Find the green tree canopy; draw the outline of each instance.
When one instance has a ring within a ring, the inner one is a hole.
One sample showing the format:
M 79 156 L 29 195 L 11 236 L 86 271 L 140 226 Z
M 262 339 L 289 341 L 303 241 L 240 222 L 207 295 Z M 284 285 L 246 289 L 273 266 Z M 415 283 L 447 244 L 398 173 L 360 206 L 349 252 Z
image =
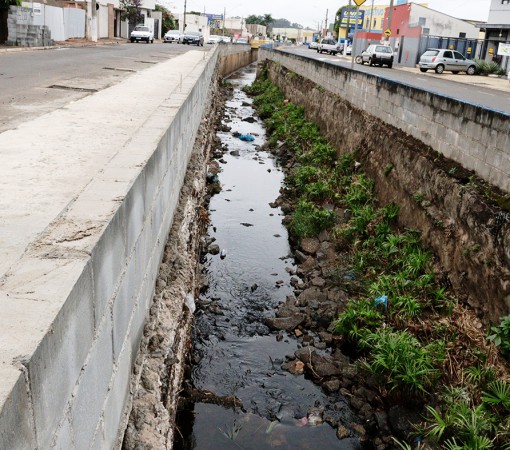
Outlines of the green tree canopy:
M 263 15 L 251 15 L 246 18 L 245 21 L 246 24 L 256 24 L 268 27 L 273 21 L 274 23 L 274 18 L 269 14 L 265 14 Z
M 156 11 L 158 11 L 162 12 L 162 35 L 164 35 L 167 31 L 172 30 L 174 30 L 176 27 L 174 18 L 172 14 L 168 9 L 161 5 L 157 4 L 155 6 Z
M 21 0 L 0 0 L 0 10 L 7 10 L 12 5 L 21 5 Z
M 140 22 L 142 21 L 143 17 L 141 13 L 141 6 L 142 0 L 120 0 L 120 6 L 122 10 L 123 10 L 121 14 L 121 18 L 128 21 L 130 26 L 134 27 Z

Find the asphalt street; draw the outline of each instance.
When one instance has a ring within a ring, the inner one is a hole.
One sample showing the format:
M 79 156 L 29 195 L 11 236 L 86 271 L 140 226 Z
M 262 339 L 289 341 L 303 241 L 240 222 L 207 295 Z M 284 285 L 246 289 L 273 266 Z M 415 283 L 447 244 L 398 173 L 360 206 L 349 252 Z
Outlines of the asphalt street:
M 0 53 L 0 133 L 14 128 L 21 123 L 46 113 L 63 107 L 69 103 L 115 84 L 130 75 L 160 62 L 166 61 L 190 50 L 201 50 L 208 51 L 212 46 L 199 47 L 186 45 L 157 43 L 151 44 L 132 44 L 124 44 L 63 48 L 44 51 L 40 50 L 6 53 Z

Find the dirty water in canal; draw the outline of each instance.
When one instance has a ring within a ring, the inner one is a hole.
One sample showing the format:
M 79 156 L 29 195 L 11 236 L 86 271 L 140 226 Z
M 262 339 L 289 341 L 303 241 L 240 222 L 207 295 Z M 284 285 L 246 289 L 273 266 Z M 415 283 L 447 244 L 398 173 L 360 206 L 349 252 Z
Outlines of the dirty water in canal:
M 339 395 L 329 396 L 303 375 L 294 375 L 280 368 L 288 355 L 293 355 L 300 345 L 292 333 L 270 331 L 265 324 L 266 318 L 274 317 L 277 306 L 294 293 L 290 281 L 295 269 L 281 210 L 270 206 L 278 196 L 284 175 L 273 156 L 260 148 L 265 142 L 265 132 L 260 119 L 255 116 L 250 99 L 240 89 L 254 81 L 256 69 L 253 65 L 238 72 L 228 80 L 234 87 L 232 97 L 227 100 L 223 121 L 225 131 L 217 132 L 225 152 L 219 161 L 221 169 L 218 176 L 222 191 L 212 197 L 209 205 L 210 221 L 206 245 L 217 250 L 202 257 L 204 285 L 197 305 L 189 372 L 183 390 L 184 409 L 178 412 L 175 449 L 350 449 L 359 448 L 359 440 L 352 438 L 338 440 L 335 429 L 326 422 L 349 425 L 353 418 L 346 400 Z M 239 135 L 253 135 L 254 141 L 242 141 Z

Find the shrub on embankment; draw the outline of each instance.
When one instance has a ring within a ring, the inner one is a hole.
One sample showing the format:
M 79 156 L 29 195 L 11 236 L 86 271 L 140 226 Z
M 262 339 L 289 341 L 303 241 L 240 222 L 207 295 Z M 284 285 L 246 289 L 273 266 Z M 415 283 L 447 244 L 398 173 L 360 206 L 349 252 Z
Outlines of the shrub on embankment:
M 441 276 L 437 260 L 421 243 L 419 230 L 401 229 L 398 222 L 399 207 L 395 204 L 381 205 L 374 193 L 374 182 L 363 171 L 362 165 L 357 162 L 355 150 L 338 157 L 334 148 L 320 133 L 317 125 L 305 120 L 304 110 L 287 101 L 278 89 L 263 77 L 246 90 L 256 97 L 253 102 L 264 119 L 270 137 L 269 144 L 283 146 L 291 163 L 286 177 L 285 194 L 295 206 L 288 226 L 293 240 L 316 235 L 326 228 L 334 238 L 340 261 L 332 279 L 350 293 L 350 299 L 344 311 L 334 324 L 335 331 L 343 336 L 344 342 L 355 349 L 360 370 L 377 375 L 381 390 L 389 406 L 404 399 L 417 401 L 423 405 L 423 422 L 417 427 L 416 436 L 432 448 L 466 449 L 510 448 L 510 389 L 508 368 L 491 342 L 487 340 L 481 322 L 450 294 Z M 402 448 L 412 448 L 402 443 Z

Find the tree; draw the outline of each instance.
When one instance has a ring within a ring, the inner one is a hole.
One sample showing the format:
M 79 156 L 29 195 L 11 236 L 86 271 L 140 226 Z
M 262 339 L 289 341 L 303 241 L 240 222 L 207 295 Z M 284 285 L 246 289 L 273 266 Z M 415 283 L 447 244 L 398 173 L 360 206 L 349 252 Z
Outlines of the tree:
M 143 16 L 141 13 L 141 8 L 142 0 L 120 0 L 120 6 L 122 10 L 121 16 L 122 20 L 127 20 L 129 24 L 129 28 L 131 29 L 143 20 Z
M 261 23 L 263 19 L 262 16 L 253 15 L 250 15 L 245 19 L 245 23 L 248 24 L 258 24 L 262 25 L 262 23 Z
M 7 22 L 8 14 L 10 6 L 17 6 L 21 5 L 21 0 L 0 0 L 0 44 L 4 43 L 7 40 L 8 36 Z
M 171 12 L 166 8 L 162 5 L 156 4 L 155 7 L 156 11 L 161 11 L 162 13 L 162 33 L 163 37 L 164 35 L 167 31 L 176 29 L 175 21 L 173 16 Z
M 333 28 L 337 32 L 340 26 L 342 15 L 342 11 L 345 10 L 347 11 L 349 9 L 349 5 L 345 5 L 343 6 L 337 10 L 334 23 Z M 351 5 L 350 9 L 352 10 L 350 11 L 356 10 L 356 6 L 355 5 Z M 350 24 L 353 25 L 353 23 Z
M 270 23 L 274 22 L 274 20 L 271 14 L 266 14 L 262 16 L 253 15 L 249 15 L 245 20 L 245 24 L 256 24 L 264 26 L 269 27 Z

